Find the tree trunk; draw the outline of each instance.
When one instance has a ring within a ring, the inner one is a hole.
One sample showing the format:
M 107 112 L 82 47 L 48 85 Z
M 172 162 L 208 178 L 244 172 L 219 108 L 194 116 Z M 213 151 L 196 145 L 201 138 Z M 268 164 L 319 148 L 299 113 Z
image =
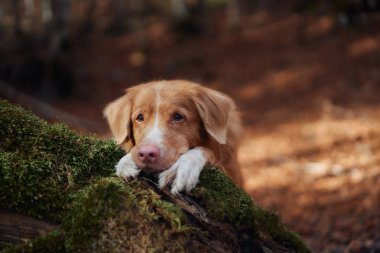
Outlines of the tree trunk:
M 0 242 L 4 242 L 13 244 L 22 243 L 25 239 L 29 239 L 47 235 L 47 233 L 53 230 L 58 228 L 57 225 L 40 220 L 24 215 L 22 215 L 10 212 L 0 208 Z
M 22 34 L 21 21 L 21 0 L 12 0 L 11 3 L 12 3 L 13 17 L 13 31 L 15 36 L 17 37 Z

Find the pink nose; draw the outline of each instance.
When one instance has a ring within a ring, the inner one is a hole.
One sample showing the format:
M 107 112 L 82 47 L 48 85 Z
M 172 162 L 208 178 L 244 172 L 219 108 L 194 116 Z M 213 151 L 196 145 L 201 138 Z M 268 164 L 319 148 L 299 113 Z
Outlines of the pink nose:
M 151 163 L 155 161 L 160 155 L 160 152 L 158 147 L 154 145 L 143 145 L 145 146 L 141 146 L 138 150 L 138 158 L 141 162 L 146 163 Z

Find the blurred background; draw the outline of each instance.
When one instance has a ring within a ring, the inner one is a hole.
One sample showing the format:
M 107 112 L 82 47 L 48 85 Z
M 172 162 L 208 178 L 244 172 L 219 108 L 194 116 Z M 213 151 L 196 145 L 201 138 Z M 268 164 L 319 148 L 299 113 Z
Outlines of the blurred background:
M 301 235 L 313 252 L 380 252 L 380 167 L 380 0 L 131 0 L 0 0 L 0 97 L 29 108 L 46 120 L 64 122 L 81 133 L 111 138 L 101 111 L 106 104 L 122 94 L 125 88 L 146 81 L 165 79 L 188 79 L 222 91 L 234 98 L 242 114 L 245 130 L 238 156 L 246 182 L 245 189 L 259 204 L 278 213 L 289 227 Z

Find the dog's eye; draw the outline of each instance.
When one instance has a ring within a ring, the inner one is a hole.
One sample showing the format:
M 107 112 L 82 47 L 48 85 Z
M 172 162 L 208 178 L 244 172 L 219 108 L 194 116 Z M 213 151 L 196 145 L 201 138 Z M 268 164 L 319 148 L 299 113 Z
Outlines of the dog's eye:
M 173 120 L 177 122 L 182 121 L 184 118 L 181 114 L 177 113 L 176 112 L 173 116 Z
M 140 113 L 141 114 L 138 114 L 137 118 L 136 116 L 136 121 L 141 122 L 145 121 L 144 120 L 144 116 Z

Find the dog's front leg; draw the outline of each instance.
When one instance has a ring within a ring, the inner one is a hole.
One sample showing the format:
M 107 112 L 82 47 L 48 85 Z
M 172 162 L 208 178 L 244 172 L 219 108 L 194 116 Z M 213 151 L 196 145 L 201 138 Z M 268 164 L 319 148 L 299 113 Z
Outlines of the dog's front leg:
M 172 188 L 171 189 L 171 194 L 177 194 L 182 191 L 190 192 L 195 187 L 198 182 L 199 177 L 200 173 L 209 159 L 211 155 L 211 151 L 205 148 L 201 147 L 195 147 L 180 156 L 176 162 L 167 170 L 163 172 L 159 175 L 159 181 L 160 189 L 171 183 Z
M 141 170 L 138 168 L 136 164 L 133 160 L 131 154 L 131 152 L 129 152 L 129 153 L 122 157 L 116 166 L 116 175 L 125 179 L 125 180 L 129 180 L 127 179 L 131 178 L 137 177 Z

